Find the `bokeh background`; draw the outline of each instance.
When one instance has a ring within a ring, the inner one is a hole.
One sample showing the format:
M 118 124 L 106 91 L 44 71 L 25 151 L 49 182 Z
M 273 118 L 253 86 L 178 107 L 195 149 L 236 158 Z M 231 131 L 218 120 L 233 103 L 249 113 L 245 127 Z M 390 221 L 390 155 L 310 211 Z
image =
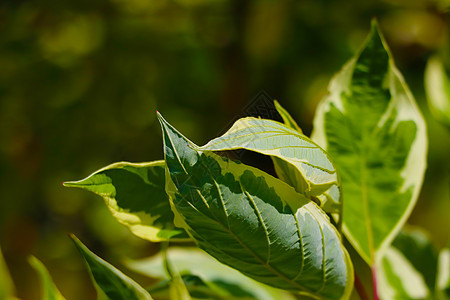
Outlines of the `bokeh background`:
M 377 17 L 399 67 L 408 82 L 427 121 L 430 144 L 427 173 L 420 198 L 408 223 L 422 227 L 429 232 L 437 248 L 447 245 L 450 229 L 449 171 L 450 161 L 450 132 L 431 117 L 425 100 L 423 82 L 424 68 L 430 55 L 439 54 L 450 68 L 449 28 L 449 2 L 418 0 L 306 0 L 302 1 L 184 0 L 90 0 L 65 1 L 43 0 L 2 0 L 0 6 L 0 243 L 16 285 L 18 297 L 25 299 L 39 299 L 38 277 L 27 263 L 27 255 L 35 255 L 46 264 L 63 294 L 69 299 L 95 299 L 95 294 L 82 261 L 66 234 L 73 232 L 100 256 L 120 267 L 124 257 L 139 258 L 154 252 L 157 246 L 134 237 L 111 217 L 102 200 L 87 192 L 62 187 L 62 181 L 83 178 L 99 168 L 116 161 L 143 162 L 162 158 L 161 134 L 155 115 L 156 108 L 176 127 L 198 144 L 203 144 L 223 131 L 263 89 L 287 108 L 309 135 L 316 104 L 325 95 L 328 81 L 359 47 L 368 32 L 371 18 Z

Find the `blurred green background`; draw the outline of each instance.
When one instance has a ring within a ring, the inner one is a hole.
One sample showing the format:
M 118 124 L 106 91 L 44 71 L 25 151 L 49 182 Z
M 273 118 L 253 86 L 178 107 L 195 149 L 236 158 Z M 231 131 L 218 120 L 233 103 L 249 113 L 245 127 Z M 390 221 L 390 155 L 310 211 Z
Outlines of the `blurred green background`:
M 34 254 L 46 264 L 63 294 L 70 299 L 95 299 L 95 294 L 82 261 L 67 235 L 71 231 L 103 258 L 120 267 L 123 257 L 139 258 L 154 253 L 158 246 L 136 238 L 114 220 L 100 198 L 86 192 L 61 187 L 63 181 L 83 178 L 99 168 L 116 161 L 142 162 L 163 158 L 160 130 L 155 118 L 157 108 L 171 123 L 198 144 L 203 144 L 223 131 L 260 90 L 264 90 L 289 110 L 309 135 L 316 103 L 325 95 L 328 81 L 355 52 L 368 32 L 371 18 L 377 17 L 389 43 L 397 64 L 411 88 L 427 120 L 430 143 L 427 174 L 421 195 L 409 223 L 420 226 L 429 232 L 438 249 L 447 244 L 450 225 L 449 174 L 450 158 L 450 136 L 445 127 L 433 120 L 426 105 L 423 84 L 424 67 L 430 55 L 437 53 L 450 65 L 449 30 L 449 2 L 418 0 L 340 0 L 265 1 L 219 0 L 89 0 L 65 1 L 42 0 L 2 0 L 0 6 L 0 242 L 20 299 L 39 299 L 39 281 L 26 260 L 28 255 Z

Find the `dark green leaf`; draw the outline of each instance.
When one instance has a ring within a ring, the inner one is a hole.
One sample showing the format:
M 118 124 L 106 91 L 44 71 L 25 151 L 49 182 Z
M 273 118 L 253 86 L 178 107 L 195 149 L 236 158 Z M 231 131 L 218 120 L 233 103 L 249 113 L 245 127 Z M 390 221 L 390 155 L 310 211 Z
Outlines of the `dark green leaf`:
M 291 186 L 257 169 L 218 156 L 209 151 L 199 151 L 193 143 L 189 141 L 158 115 L 163 131 L 165 159 L 172 183 L 167 187 L 173 206 L 178 213 L 179 220 L 201 248 L 220 261 L 261 282 L 282 289 L 306 294 L 325 299 L 334 299 L 347 298 L 353 286 L 353 269 L 347 253 L 340 240 L 339 234 L 330 221 L 328 217 L 316 204 L 295 191 Z

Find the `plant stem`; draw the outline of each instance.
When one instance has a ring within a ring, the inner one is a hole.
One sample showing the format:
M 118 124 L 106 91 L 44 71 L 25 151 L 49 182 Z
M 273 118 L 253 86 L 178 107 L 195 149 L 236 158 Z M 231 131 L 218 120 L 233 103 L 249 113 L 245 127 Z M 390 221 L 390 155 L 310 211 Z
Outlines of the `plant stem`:
M 169 242 L 162 242 L 161 245 L 161 253 L 163 261 L 164 269 L 168 278 L 172 280 L 174 274 L 167 257 L 167 250 L 169 246 Z
M 376 270 L 375 266 L 372 266 L 371 271 L 372 269 L 372 276 L 373 290 L 373 294 L 374 300 L 379 300 L 377 289 L 377 283 L 376 274 Z
M 364 287 L 356 273 L 354 275 L 355 281 L 354 285 L 357 292 L 360 297 L 361 300 L 369 300 L 369 298 L 364 288 Z

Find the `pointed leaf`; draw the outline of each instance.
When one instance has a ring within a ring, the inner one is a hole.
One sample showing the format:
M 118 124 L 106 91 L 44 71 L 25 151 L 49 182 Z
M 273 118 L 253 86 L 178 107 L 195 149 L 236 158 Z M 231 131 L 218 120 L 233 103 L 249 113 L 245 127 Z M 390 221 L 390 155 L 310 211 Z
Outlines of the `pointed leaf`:
M 425 72 L 425 86 L 429 108 L 435 118 L 450 128 L 450 80 L 446 73 L 443 63 L 436 56 L 429 59 Z
M 391 299 L 395 300 L 408 299 L 425 299 L 430 295 L 426 285 L 424 278 L 398 250 L 393 247 L 389 247 L 385 253 L 380 265 L 377 270 L 378 294 L 379 292 L 380 299 Z
M 293 299 L 292 296 L 281 290 L 272 288 L 261 284 L 243 275 L 237 271 L 219 262 L 204 252 L 196 248 L 178 248 L 170 247 L 167 254 L 170 260 L 181 274 L 198 277 L 201 282 L 191 282 L 187 286 L 192 296 L 201 290 L 204 293 L 214 294 L 223 298 L 221 299 L 240 299 L 238 298 L 265 300 L 282 300 Z M 163 261 L 160 254 L 148 258 L 134 261 L 128 261 L 126 265 L 134 271 L 150 277 L 162 279 L 167 279 L 167 274 L 164 272 Z
M 38 273 L 41 281 L 42 293 L 42 300 L 63 300 L 65 299 L 60 292 L 54 283 L 48 271 L 42 262 L 32 255 L 29 259 L 30 264 Z
M 339 179 L 336 169 L 325 151 L 304 135 L 276 121 L 249 117 L 240 119 L 222 136 L 212 140 L 205 145 L 199 148 L 200 150 L 215 151 L 220 151 L 238 149 L 245 149 L 272 156 L 274 160 L 276 170 L 281 179 L 291 185 L 300 193 L 304 194 L 308 198 L 317 197 L 328 212 L 336 212 L 340 209 L 341 197 Z
M 74 236 L 72 235 L 71 237 L 84 259 L 88 267 L 98 290 L 101 290 L 105 295 L 111 299 L 124 300 L 148 300 L 153 298 L 140 286 L 135 282 L 120 271 L 93 253 Z
M 15 299 L 14 295 L 15 291 L 14 285 L 11 278 L 6 264 L 3 258 L 2 252 L 0 247 L 0 299 L 5 299 L 10 300 Z
M 387 247 L 405 222 L 416 202 L 426 166 L 427 139 L 424 121 L 404 80 L 394 65 L 376 24 L 374 21 L 369 37 L 360 53 L 356 55 L 330 83 L 329 94 L 319 105 L 314 122 L 313 140 L 326 149 L 336 164 L 342 180 L 342 187 L 345 195 L 344 210 L 344 231 L 352 244 L 365 261 L 372 265 Z
M 106 204 L 114 217 L 121 223 L 129 228 L 131 232 L 139 237 L 155 242 L 167 240 L 181 240 L 189 238 L 184 230 L 174 226 L 173 222 L 174 216 L 170 207 L 168 196 L 165 192 L 165 165 L 164 161 L 155 161 L 148 163 L 129 163 L 125 162 L 115 163 L 97 171 L 85 179 L 78 181 L 65 182 L 64 185 L 68 187 L 78 187 L 95 193 L 104 198 Z
M 295 130 L 302 134 L 304 134 L 303 133 L 300 127 L 288 112 L 288 111 L 283 108 L 277 100 L 274 100 L 274 103 L 275 107 L 282 118 L 285 125 L 290 128 Z
M 315 204 L 285 183 L 257 169 L 220 157 L 209 151 L 198 151 L 195 145 L 179 133 L 159 115 L 163 131 L 164 149 L 167 167 L 175 189 L 168 190 L 175 208 L 183 220 L 185 228 L 201 248 L 220 261 L 238 270 L 242 273 L 260 282 L 282 289 L 304 293 L 325 299 L 335 299 L 346 298 L 351 290 L 353 282 L 352 266 L 347 253 L 340 241 L 340 236 L 325 213 Z

